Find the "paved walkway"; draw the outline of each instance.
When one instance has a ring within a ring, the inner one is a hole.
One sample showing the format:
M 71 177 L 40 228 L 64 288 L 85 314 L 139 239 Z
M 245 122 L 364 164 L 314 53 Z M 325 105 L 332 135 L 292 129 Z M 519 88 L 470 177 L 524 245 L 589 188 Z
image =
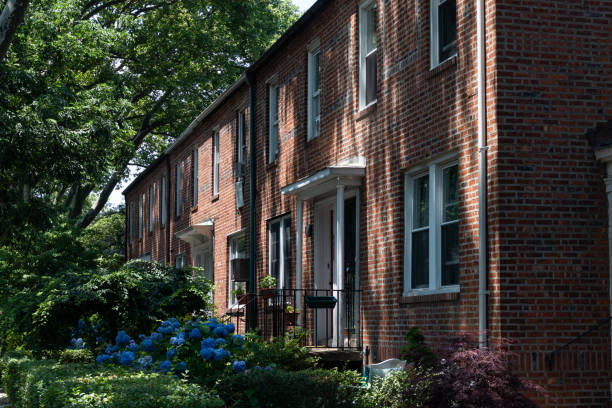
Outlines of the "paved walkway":
M 5 394 L 3 389 L 1 387 L 0 390 L 0 408 L 7 408 L 10 406 L 9 403 L 7 395 Z

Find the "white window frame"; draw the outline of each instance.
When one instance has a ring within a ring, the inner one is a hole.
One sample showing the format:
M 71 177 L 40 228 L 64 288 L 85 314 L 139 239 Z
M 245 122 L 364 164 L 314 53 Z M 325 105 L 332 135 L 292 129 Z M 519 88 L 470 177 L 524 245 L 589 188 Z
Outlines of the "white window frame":
M 453 158 L 443 157 L 424 166 L 416 168 L 405 174 L 404 181 L 404 220 L 405 224 L 404 233 L 404 287 L 403 296 L 417 296 L 425 294 L 446 293 L 460 292 L 460 284 L 441 286 L 442 272 L 441 262 L 442 254 L 442 240 L 441 227 L 448 223 L 443 223 L 443 170 L 458 165 L 458 161 Z M 412 246 L 414 191 L 414 181 L 425 175 L 429 175 L 429 242 L 428 246 L 429 252 L 429 288 L 412 288 Z
M 193 170 L 192 179 L 193 191 L 192 206 L 195 207 L 198 205 L 198 196 L 199 174 L 199 152 L 197 147 L 193 149 L 192 158 L 193 161 L 192 166 L 192 172 Z
M 367 76 L 366 57 L 372 53 L 377 52 L 378 44 L 378 38 L 377 41 L 377 48 L 367 53 L 366 48 L 367 36 L 368 32 L 367 15 L 369 11 L 372 7 L 377 7 L 377 0 L 368 0 L 361 4 L 359 10 L 359 106 L 361 110 L 373 105 L 377 102 L 377 98 L 366 104 L 366 94 Z M 373 78 L 377 85 L 377 78 Z M 378 92 L 378 86 L 376 86 L 377 90 Z
M 133 234 L 134 214 L 134 202 L 132 201 L 130 202 L 129 217 L 129 238 L 130 244 L 133 240 L 134 234 Z
M 219 196 L 219 184 L 220 162 L 220 129 L 218 128 L 213 131 L 213 196 Z
M 280 109 L 279 107 L 280 91 L 279 87 L 277 83 L 268 83 L 269 115 L 268 149 L 268 163 L 273 163 L 278 158 L 279 148 L 280 118 Z
M 440 59 L 440 55 L 439 42 L 441 27 L 439 25 L 439 9 L 445 2 L 450 0 L 430 0 L 430 27 L 431 51 L 430 49 L 431 57 L 431 69 L 433 69 L 445 61 L 454 57 L 457 53 L 456 48 L 454 54 L 443 60 Z
M 245 127 L 246 115 L 244 110 L 238 111 L 237 124 L 237 162 L 244 166 L 246 165 L 246 148 L 245 131 Z
M 175 214 L 178 218 L 181 214 L 181 195 L 182 183 L 181 166 L 181 162 L 179 161 L 176 165 L 176 178 L 175 193 L 176 191 L 175 200 Z
M 232 278 L 232 260 L 237 259 L 248 259 L 246 251 L 246 235 L 241 233 L 230 237 L 228 242 L 229 256 L 228 281 L 230 283 L 228 286 L 228 306 L 234 305 L 239 302 L 236 296 L 231 292 L 235 289 L 240 285 L 242 286 L 246 293 L 246 286 L 245 282 L 235 282 Z M 238 251 L 238 243 L 240 239 L 245 239 L 245 247 L 243 252 Z
M 164 174 L 161 179 L 160 198 L 160 221 L 161 225 L 165 225 L 166 220 L 167 190 L 166 192 L 167 186 L 167 182 L 166 177 Z
M 268 275 L 272 275 L 272 252 L 271 248 L 272 236 L 272 226 L 276 224 L 280 224 L 279 229 L 279 237 L 280 241 L 279 248 L 279 275 L 276 284 L 278 289 L 288 288 L 291 282 L 286 282 L 287 277 L 286 274 L 290 271 L 285 271 L 285 247 L 286 243 L 284 239 L 285 235 L 285 228 L 291 227 L 291 218 L 289 214 L 270 221 L 268 227 Z M 289 234 L 289 238 L 291 241 L 291 234 Z
M 150 185 L 149 188 L 149 210 L 148 223 L 149 223 L 148 227 L 148 231 L 151 232 L 153 231 L 153 219 L 154 199 L 153 201 L 154 193 L 154 185 Z
M 321 54 L 319 49 L 308 52 L 308 88 L 307 111 L 308 112 L 307 141 L 314 139 L 320 135 L 321 105 Z M 319 89 L 314 89 L 315 75 L 316 75 L 314 62 L 317 55 L 319 56 Z M 319 108 L 318 113 L 314 111 L 313 102 L 317 97 L 319 101 Z M 319 124 L 318 130 L 316 126 L 317 120 Z
M 143 204 L 144 194 L 139 194 L 138 215 L 138 238 L 142 240 L 143 232 L 143 216 L 144 218 L 143 211 Z

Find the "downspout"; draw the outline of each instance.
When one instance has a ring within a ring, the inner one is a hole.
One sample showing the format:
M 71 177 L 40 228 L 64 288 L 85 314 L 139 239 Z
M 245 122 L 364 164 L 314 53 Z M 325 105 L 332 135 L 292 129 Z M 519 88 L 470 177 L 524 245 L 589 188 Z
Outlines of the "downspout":
M 479 348 L 487 347 L 487 275 L 488 271 L 487 256 L 487 148 L 486 83 L 486 35 L 485 12 L 485 0 L 477 0 L 477 33 L 478 105 L 478 176 L 479 240 L 478 261 L 479 287 L 478 316 Z
M 167 170 L 166 175 L 166 195 L 161 199 L 166 201 L 165 209 L 166 211 L 166 265 L 170 265 L 171 261 L 171 244 L 170 240 L 171 236 L 170 231 L 171 216 L 170 207 L 170 202 L 167 198 L 170 193 L 171 189 L 171 170 L 170 159 L 169 155 L 166 155 Z
M 255 213 L 255 182 L 256 178 L 255 153 L 255 96 L 254 81 L 249 73 L 245 75 L 247 84 L 249 88 L 249 232 L 250 236 L 249 243 L 249 293 L 255 293 L 256 283 L 256 279 L 255 262 L 256 258 L 255 243 L 256 236 Z M 257 301 L 249 301 L 247 305 L 247 329 L 255 329 L 257 325 Z

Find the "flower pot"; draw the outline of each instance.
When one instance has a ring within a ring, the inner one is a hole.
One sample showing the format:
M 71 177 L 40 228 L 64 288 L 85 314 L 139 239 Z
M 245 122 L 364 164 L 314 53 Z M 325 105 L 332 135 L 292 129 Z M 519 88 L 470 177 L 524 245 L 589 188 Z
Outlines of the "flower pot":
M 261 288 L 259 294 L 263 299 L 269 299 L 274 297 L 276 292 L 276 289 L 274 288 Z

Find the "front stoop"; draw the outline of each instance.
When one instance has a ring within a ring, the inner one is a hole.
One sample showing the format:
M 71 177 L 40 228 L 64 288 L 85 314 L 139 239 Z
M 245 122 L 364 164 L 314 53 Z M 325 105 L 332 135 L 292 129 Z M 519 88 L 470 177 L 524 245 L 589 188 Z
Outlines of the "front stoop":
M 320 366 L 327 368 L 334 367 L 342 368 L 346 367 L 352 369 L 361 370 L 362 359 L 360 351 L 357 349 L 322 348 L 321 348 L 308 347 L 311 354 L 320 358 Z

